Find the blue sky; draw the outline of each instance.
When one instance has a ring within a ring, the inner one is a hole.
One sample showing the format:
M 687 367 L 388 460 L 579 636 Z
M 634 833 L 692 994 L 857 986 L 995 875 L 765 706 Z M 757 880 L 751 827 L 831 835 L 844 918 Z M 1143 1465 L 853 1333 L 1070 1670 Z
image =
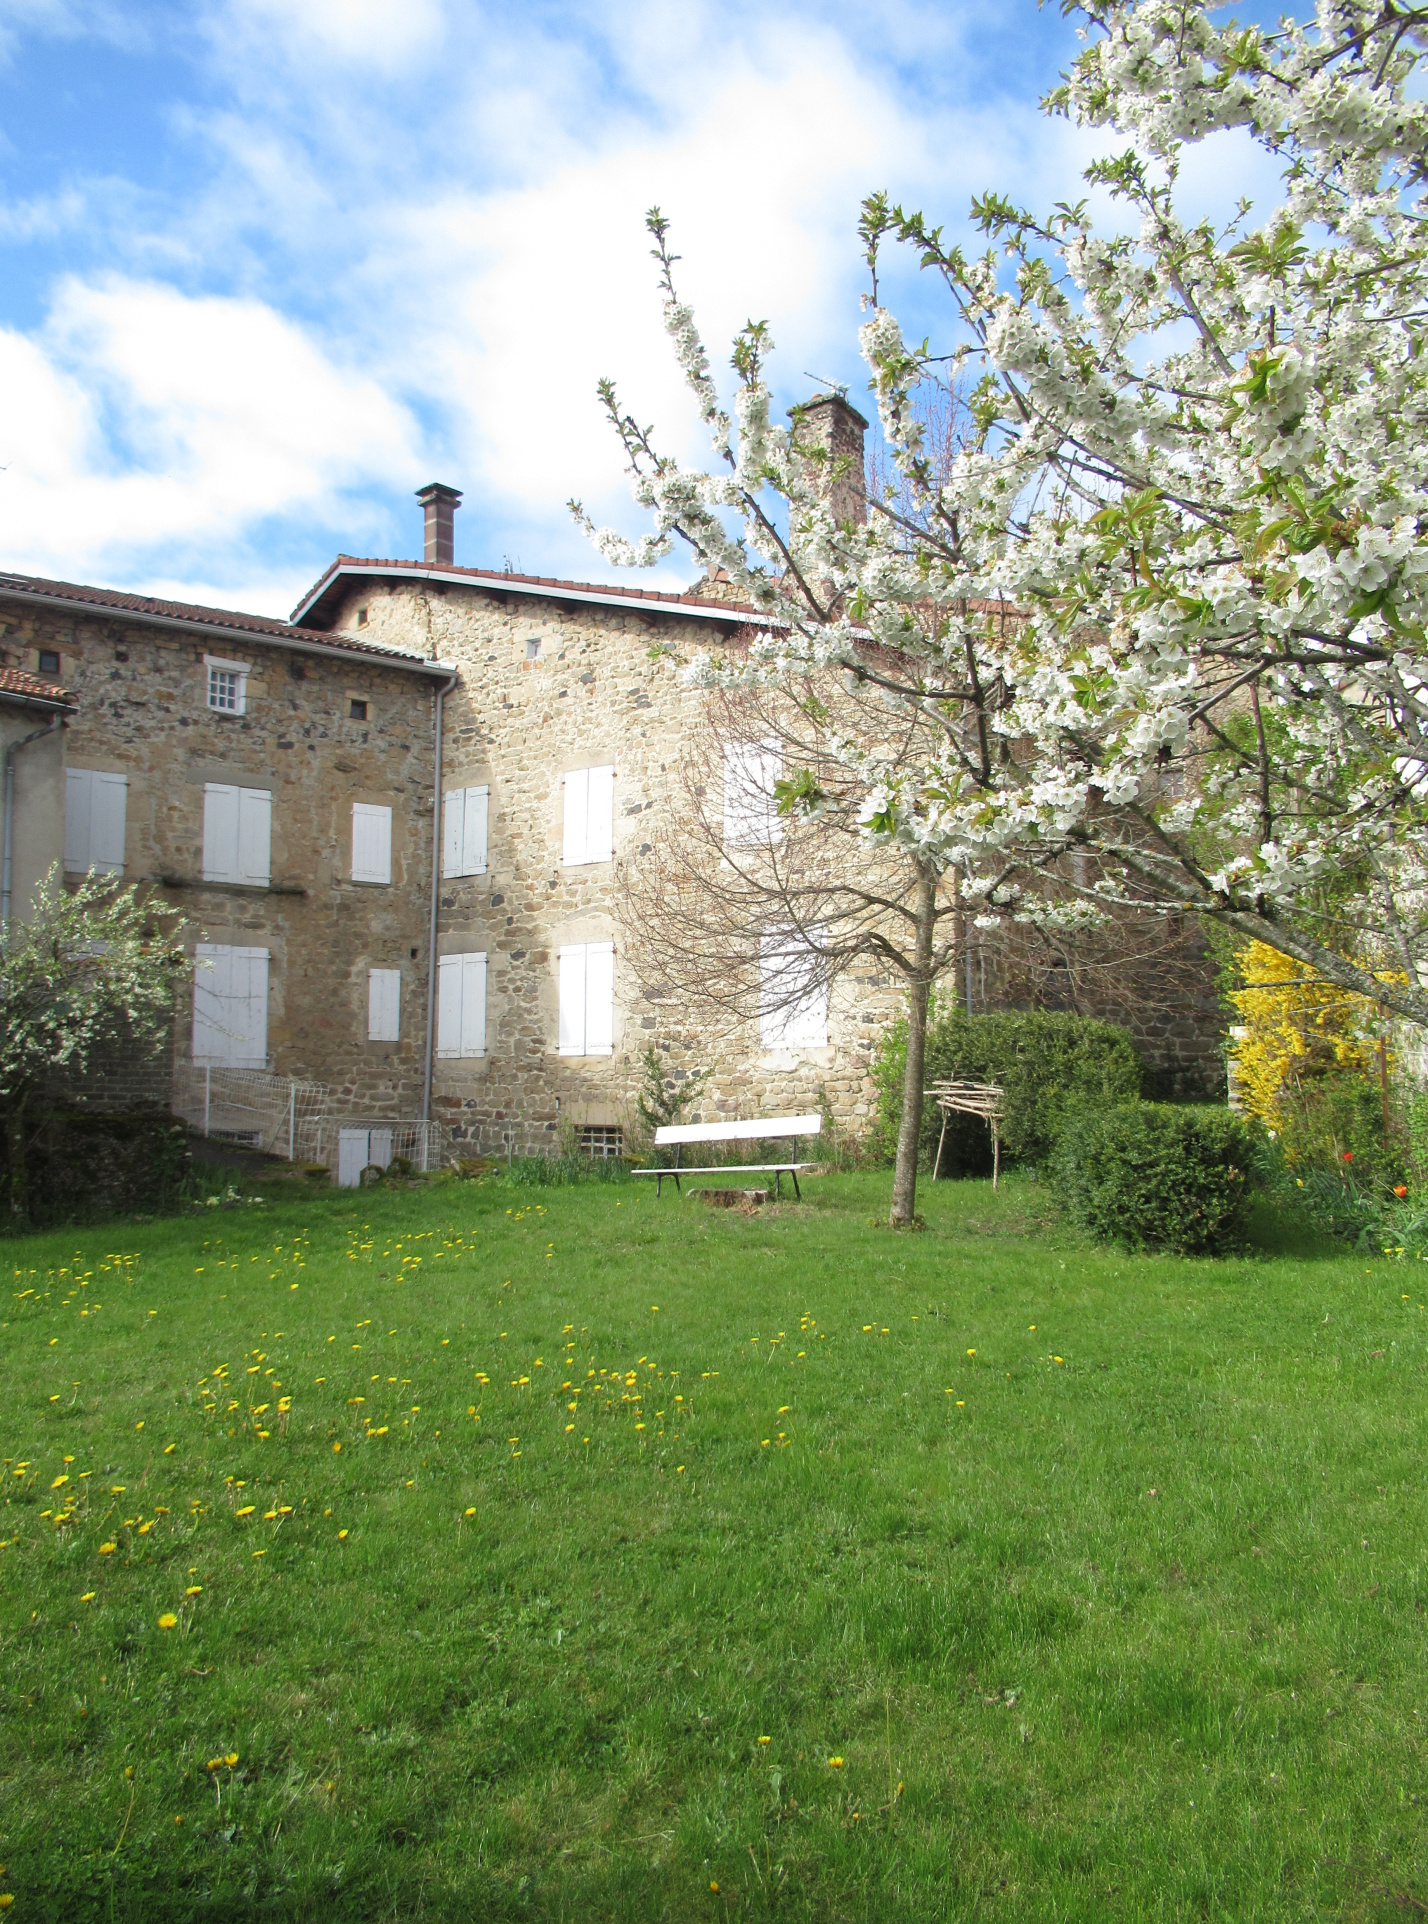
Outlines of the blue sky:
M 996 185 L 1039 206 L 1075 194 L 1085 143 L 1035 104 L 1075 51 L 1071 26 L 1031 0 L 879 5 L 598 3 L 488 7 L 451 0 L 0 0 L 0 566 L 284 614 L 336 551 L 410 557 L 420 546 L 414 488 L 435 478 L 464 489 L 456 552 L 462 562 L 593 579 L 609 573 L 571 524 L 563 503 L 578 494 L 597 518 L 637 529 L 615 445 L 592 393 L 603 373 L 681 455 L 698 458 L 701 438 L 664 344 L 642 213 L 655 201 L 673 218 L 683 281 L 717 359 L 746 316 L 768 317 L 778 346 L 773 374 L 785 404 L 810 390 L 803 370 L 862 386 L 855 336 L 863 275 L 854 228 L 861 194 L 881 185 L 959 229 L 972 192 Z M 911 271 L 894 277 L 891 300 L 920 334 L 938 315 Z

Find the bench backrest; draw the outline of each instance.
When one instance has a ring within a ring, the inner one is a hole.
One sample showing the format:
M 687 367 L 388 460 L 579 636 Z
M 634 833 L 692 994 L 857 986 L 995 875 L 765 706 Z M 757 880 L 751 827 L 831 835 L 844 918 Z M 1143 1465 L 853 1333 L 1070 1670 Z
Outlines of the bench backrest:
M 733 1120 L 717 1123 L 665 1126 L 657 1128 L 654 1139 L 657 1145 L 756 1140 L 819 1135 L 823 1117 L 816 1113 L 795 1116 Z

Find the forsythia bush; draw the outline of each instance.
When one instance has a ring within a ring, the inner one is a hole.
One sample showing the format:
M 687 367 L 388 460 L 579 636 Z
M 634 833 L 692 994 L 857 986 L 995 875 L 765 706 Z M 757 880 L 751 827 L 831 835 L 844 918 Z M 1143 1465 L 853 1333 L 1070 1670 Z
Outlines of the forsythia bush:
M 1053 1185 L 1069 1218 L 1101 1240 L 1138 1248 L 1159 1248 L 1182 1254 L 1214 1254 L 1234 1244 L 1244 1229 L 1249 1202 L 1257 1186 L 1255 1141 L 1251 1127 L 1226 1108 L 1129 1103 L 1107 1109 L 1084 1108 L 1066 1122 L 1051 1166 Z

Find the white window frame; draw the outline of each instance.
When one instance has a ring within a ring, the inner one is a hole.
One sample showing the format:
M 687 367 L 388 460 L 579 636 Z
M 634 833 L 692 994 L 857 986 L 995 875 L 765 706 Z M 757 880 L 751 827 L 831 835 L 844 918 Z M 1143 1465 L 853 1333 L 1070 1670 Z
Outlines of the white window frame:
M 615 765 L 601 764 L 566 772 L 563 777 L 563 834 L 562 865 L 568 867 L 596 865 L 613 861 Z
M 351 879 L 355 882 L 390 885 L 392 877 L 392 807 L 355 801 L 352 806 L 352 846 Z M 379 840 L 384 839 L 384 847 L 381 851 L 381 859 L 359 866 L 358 820 L 368 821 L 379 831 Z M 385 827 L 384 838 L 380 834 L 384 820 Z
M 271 790 L 248 789 L 235 784 L 205 783 L 202 861 L 202 880 L 265 889 L 270 887 L 272 794 Z
M 447 1060 L 484 1058 L 486 1052 L 486 1014 L 488 958 L 485 951 L 442 955 L 438 961 L 437 1058 Z
M 784 1052 L 828 1048 L 829 984 L 811 982 L 806 996 L 786 1001 L 791 979 L 796 990 L 798 976 L 816 974 L 816 962 L 805 940 L 793 931 L 778 930 L 765 933 L 760 946 L 760 1045 L 763 1050 Z
M 270 954 L 267 948 L 201 943 L 195 947 L 193 1022 L 190 1051 L 194 1062 L 216 1066 L 266 1069 Z M 258 1021 L 244 1021 L 242 1032 L 223 1018 L 228 1012 L 222 1005 L 242 999 L 248 1017 L 258 1014 Z M 241 999 L 233 994 L 233 976 L 239 964 L 245 981 Z
M 400 1038 L 400 1022 L 402 973 L 400 969 L 373 969 L 368 970 L 368 1015 L 367 1040 L 379 1042 L 398 1042 Z
M 65 873 L 123 874 L 127 807 L 127 775 L 69 766 L 66 770 L 63 863 Z
M 246 712 L 246 684 L 251 671 L 251 663 L 205 655 L 203 659 L 205 671 L 205 698 L 208 709 L 213 712 L 230 716 L 243 716 Z M 216 680 L 220 676 L 234 678 L 233 705 L 215 700 Z
M 767 845 L 782 840 L 784 823 L 778 813 L 774 787 L 783 775 L 782 747 L 776 742 L 745 741 L 726 743 L 723 752 L 724 773 L 723 842 L 727 847 L 749 847 Z
M 486 874 L 488 865 L 489 812 L 489 785 L 477 785 L 445 791 L 444 800 L 443 843 L 443 877 L 448 878 Z
M 612 1056 L 614 1052 L 614 941 L 605 941 L 563 946 L 558 950 L 559 1055 L 573 1057 Z

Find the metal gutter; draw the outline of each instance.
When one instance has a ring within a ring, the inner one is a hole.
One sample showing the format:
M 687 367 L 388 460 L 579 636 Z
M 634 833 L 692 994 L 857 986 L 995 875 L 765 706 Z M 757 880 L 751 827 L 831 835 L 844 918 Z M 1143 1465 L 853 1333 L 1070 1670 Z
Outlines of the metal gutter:
M 429 927 L 428 973 L 423 1098 L 423 1121 L 430 1122 L 434 1063 L 439 892 L 442 843 L 442 789 L 443 707 L 445 697 L 456 687 L 458 678 L 453 671 L 448 681 L 435 691 L 434 747 L 434 815 Z
M 14 584 L 0 575 L 0 599 L 20 601 L 38 607 L 60 610 L 94 619 L 106 618 L 198 635 L 206 639 L 221 639 L 232 645 L 240 641 L 285 648 L 347 662 L 390 666 L 403 671 L 448 676 L 454 672 L 453 665 L 359 646 L 342 647 L 319 640 L 270 633 L 221 624 L 39 593 Z
M 626 612 L 649 612 L 744 626 L 778 627 L 788 625 L 769 615 L 714 604 L 691 605 L 675 600 L 660 600 L 605 593 L 564 585 L 539 584 L 503 575 L 444 570 L 415 564 L 409 567 L 366 566 L 342 563 L 313 588 L 293 611 L 293 620 L 300 620 L 342 577 L 437 583 L 445 585 L 620 609 Z

